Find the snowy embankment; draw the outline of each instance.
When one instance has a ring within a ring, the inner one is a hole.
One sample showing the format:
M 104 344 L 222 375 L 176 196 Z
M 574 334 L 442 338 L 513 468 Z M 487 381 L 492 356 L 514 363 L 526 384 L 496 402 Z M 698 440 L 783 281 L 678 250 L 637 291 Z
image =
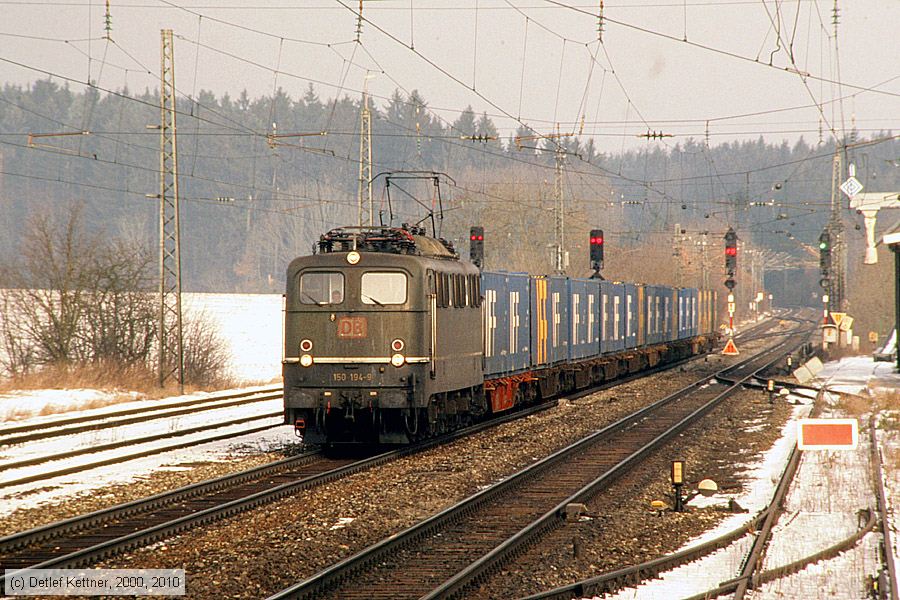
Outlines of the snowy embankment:
M 858 529 L 860 508 L 875 508 L 866 415 L 860 417 L 860 445 L 853 451 L 806 451 L 785 501 L 785 512 L 781 515 L 766 553 L 764 569 L 772 569 L 816 553 L 849 536 Z M 834 558 L 807 567 L 795 574 L 764 585 L 752 593 L 753 598 L 815 598 L 856 599 L 866 597 L 866 576 L 877 576 L 881 568 L 879 555 L 880 533 L 869 533 L 855 547 Z M 701 594 L 738 575 L 744 559 L 752 544 L 753 536 L 749 534 L 739 541 L 704 558 L 662 574 L 659 578 L 605 597 L 609 600 L 668 600 Z M 780 439 L 758 464 L 744 466 L 749 490 L 737 496 L 718 495 L 708 499 L 697 496 L 690 505 L 726 502 L 731 497 L 749 513 L 733 516 L 685 547 L 697 545 L 739 528 L 769 503 L 790 451 L 796 444 L 796 419 L 807 415 L 813 393 L 789 395 L 787 401 L 798 403 L 792 419 L 784 428 Z M 892 366 L 874 362 L 868 357 L 854 357 L 827 363 L 817 382 L 844 394 L 893 393 L 900 391 L 900 377 Z M 823 417 L 843 417 L 839 395 L 826 393 Z M 889 504 L 900 485 L 896 469 L 888 468 L 885 474 Z M 897 521 L 892 524 L 894 562 L 898 565 Z M 882 449 L 889 448 L 884 439 L 896 440 L 895 431 L 882 436 Z M 894 510 L 889 509 L 889 518 L 894 518 Z
M 3 469 L 3 464 L 68 451 L 200 426 L 208 423 L 279 412 L 283 403 L 280 398 L 179 416 L 154 419 L 149 416 L 142 423 L 59 436 L 50 439 L 0 447 L 0 517 L 15 510 L 60 500 L 68 496 L 148 477 L 155 471 L 185 469 L 186 465 L 228 461 L 243 455 L 274 450 L 297 441 L 290 426 L 278 426 L 282 421 L 281 417 L 271 417 L 168 439 L 157 440 L 136 446 L 130 445 L 115 449 L 12 469 Z M 275 426 L 268 430 L 186 448 L 162 452 L 150 456 L 39 481 L 7 487 L 4 482 L 139 452 L 231 433 L 235 434 L 265 425 Z M 99 416 L 116 410 L 145 407 L 163 408 L 167 404 L 210 395 L 206 393 L 162 400 L 143 400 L 77 412 Z M 49 422 L 59 419 L 59 414 L 16 421 L 15 426 Z M 19 393 L 19 399 L 33 398 L 38 402 L 47 400 L 41 391 L 34 394 Z
M 61 500 L 68 496 L 150 476 L 154 471 L 190 468 L 182 465 L 219 461 L 225 462 L 241 455 L 277 449 L 296 440 L 290 427 L 284 426 L 257 433 L 159 454 L 56 478 L 52 480 L 5 488 L 0 480 L 0 514 L 8 514 L 14 510 Z M 278 380 L 281 368 L 281 295 L 184 294 L 186 310 L 203 312 L 214 321 L 231 354 L 229 372 L 237 381 L 254 382 Z M 116 393 L 93 390 L 37 390 L 0 394 L 0 421 L 9 423 L 15 417 L 15 424 L 48 423 L 73 413 L 98 415 L 128 408 L 151 406 L 160 408 L 177 401 L 208 396 L 203 393 L 161 400 L 147 400 L 134 393 Z M 52 453 L 54 448 L 65 451 L 156 433 L 194 427 L 212 419 L 210 411 L 111 429 L 62 436 L 46 441 L 0 448 L 0 459 L 4 462 Z M 225 409 L 214 420 L 277 412 L 281 406 L 280 399 Z M 45 464 L 2 473 L 2 479 L 7 481 L 30 474 L 29 470 L 48 471 L 63 467 L 63 461 L 56 461 L 61 464 Z M 230 430 L 235 432 L 268 423 L 277 425 L 281 418 L 273 418 L 266 422 L 232 426 Z M 110 456 L 134 452 L 133 447 L 110 451 Z M 90 459 L 73 457 L 67 464 Z M 191 439 L 187 435 L 178 441 Z M 164 440 L 153 444 L 164 445 Z

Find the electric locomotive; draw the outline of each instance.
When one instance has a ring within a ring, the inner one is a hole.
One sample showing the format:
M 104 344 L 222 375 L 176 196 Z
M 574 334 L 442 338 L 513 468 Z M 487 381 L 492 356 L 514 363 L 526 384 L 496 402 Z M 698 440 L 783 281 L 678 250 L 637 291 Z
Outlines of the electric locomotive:
M 315 255 L 294 259 L 288 267 L 284 319 L 285 345 L 283 363 L 285 418 L 308 443 L 408 443 L 458 426 L 487 411 L 483 385 L 480 272 L 472 263 L 463 262 L 448 241 L 426 236 L 422 227 L 346 227 L 333 230 L 320 237 Z

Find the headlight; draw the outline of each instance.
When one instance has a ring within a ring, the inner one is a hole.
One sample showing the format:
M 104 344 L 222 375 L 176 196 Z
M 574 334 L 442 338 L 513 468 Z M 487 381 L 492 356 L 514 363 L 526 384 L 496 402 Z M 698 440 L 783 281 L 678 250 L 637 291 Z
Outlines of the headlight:
M 313 363 L 313 358 L 310 354 L 305 354 L 300 357 L 300 362 L 301 366 L 306 367 L 310 367 Z
M 391 364 L 395 367 L 401 367 L 405 361 L 405 357 L 401 354 L 397 353 L 392 355 L 391 360 Z M 302 362 L 302 357 L 301 360 Z

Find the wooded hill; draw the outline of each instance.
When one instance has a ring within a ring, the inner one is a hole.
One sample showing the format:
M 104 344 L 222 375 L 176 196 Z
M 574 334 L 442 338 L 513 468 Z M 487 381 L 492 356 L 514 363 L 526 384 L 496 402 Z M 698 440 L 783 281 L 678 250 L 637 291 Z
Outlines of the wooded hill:
M 760 139 L 733 143 L 677 138 L 648 142 L 645 149 L 620 153 L 602 153 L 588 135 L 516 142 L 514 137 L 535 135 L 523 126 L 513 135 L 501 136 L 490 116 L 468 110 L 448 118 L 415 91 L 407 97 L 396 91 L 386 103 L 372 102 L 374 173 L 401 170 L 441 171 L 456 182 L 440 189 L 445 217 L 441 233 L 467 255 L 468 225 L 485 225 L 490 269 L 547 271 L 554 228 L 554 151 L 557 141 L 565 150 L 563 190 L 566 201 L 566 236 L 574 275 L 587 273 L 586 230 L 598 226 L 606 231 L 608 261 L 613 276 L 635 280 L 675 276 L 667 264 L 677 226 L 692 240 L 708 239 L 717 268 L 722 234 L 730 224 L 744 241 L 812 262 L 798 242 L 814 245 L 828 216 L 833 141 L 784 143 Z M 322 100 L 311 85 L 302 98 L 291 98 L 280 90 L 273 96 L 217 96 L 207 91 L 178 101 L 178 146 L 182 207 L 183 281 L 185 291 L 281 292 L 285 266 L 295 255 L 308 253 L 319 234 L 337 225 L 356 224 L 360 103 L 358 99 Z M 149 127 L 160 122 L 156 91 L 78 92 L 44 79 L 27 88 L 5 85 L 0 95 L 0 252 L 14 257 L 29 219 L 81 202 L 87 226 L 156 251 L 159 179 L 159 132 Z M 900 189 L 900 142 L 891 140 L 859 146 L 847 153 L 867 191 Z M 397 223 L 418 221 L 425 213 L 403 190 L 430 207 L 437 199 L 429 182 L 404 184 L 391 193 Z M 387 211 L 382 177 L 374 183 L 375 209 Z M 845 210 L 851 237 L 859 244 L 861 219 Z M 660 261 L 641 260 L 642 247 L 661 255 Z M 84 132 L 91 135 L 35 136 L 28 135 Z M 634 260 L 614 259 L 616 253 L 637 255 Z M 890 134 L 871 133 L 871 141 Z M 884 226 L 898 219 L 882 218 Z

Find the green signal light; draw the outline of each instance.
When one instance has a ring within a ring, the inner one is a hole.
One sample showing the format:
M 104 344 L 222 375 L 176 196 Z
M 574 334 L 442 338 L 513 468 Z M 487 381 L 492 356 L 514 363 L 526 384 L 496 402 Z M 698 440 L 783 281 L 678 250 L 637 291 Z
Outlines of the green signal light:
M 828 244 L 824 242 L 820 242 L 819 245 L 819 249 L 821 250 L 825 250 L 828 248 Z

